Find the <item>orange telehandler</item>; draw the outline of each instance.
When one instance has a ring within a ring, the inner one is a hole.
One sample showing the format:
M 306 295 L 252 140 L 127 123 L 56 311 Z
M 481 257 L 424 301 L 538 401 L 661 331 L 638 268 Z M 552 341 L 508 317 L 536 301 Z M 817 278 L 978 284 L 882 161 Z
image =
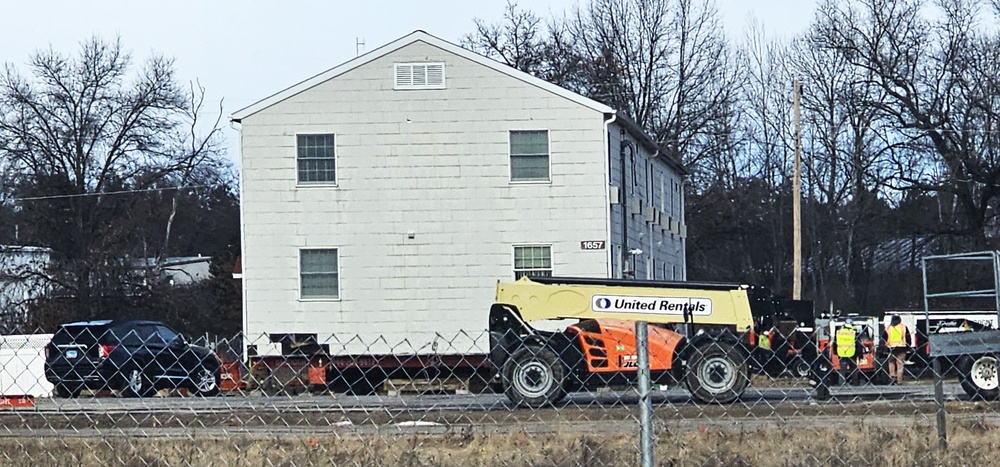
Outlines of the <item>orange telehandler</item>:
M 737 399 L 748 385 L 752 372 L 761 370 L 755 363 L 775 358 L 773 350 L 758 347 L 755 331 L 766 327 L 803 302 L 773 300 L 767 289 L 737 284 L 645 281 L 608 279 L 537 277 L 497 284 L 496 301 L 490 312 L 490 364 L 497 369 L 504 392 L 514 404 L 535 407 L 555 403 L 571 391 L 630 382 L 636 378 L 638 363 L 635 332 L 635 321 L 648 321 L 649 363 L 652 380 L 659 384 L 684 384 L 696 400 L 705 403 L 728 403 Z M 551 330 L 554 320 L 576 320 L 560 330 Z M 816 351 L 814 347 L 804 351 L 810 361 L 815 359 Z

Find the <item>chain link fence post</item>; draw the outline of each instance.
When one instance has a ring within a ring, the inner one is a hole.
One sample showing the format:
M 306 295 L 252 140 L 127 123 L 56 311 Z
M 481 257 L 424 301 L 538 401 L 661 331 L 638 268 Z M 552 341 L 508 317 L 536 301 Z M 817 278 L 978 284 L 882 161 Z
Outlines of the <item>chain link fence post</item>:
M 654 466 L 653 453 L 653 431 L 652 408 L 650 396 L 651 387 L 650 374 L 648 336 L 648 323 L 643 321 L 636 321 L 636 342 L 638 366 L 638 377 L 641 433 L 640 443 L 641 457 L 641 466 L 650 467 Z
M 934 395 L 936 406 L 936 422 L 939 441 L 939 447 L 943 450 L 947 448 L 946 415 L 944 400 L 943 382 L 941 369 L 940 358 L 934 356 L 932 366 L 934 381 Z

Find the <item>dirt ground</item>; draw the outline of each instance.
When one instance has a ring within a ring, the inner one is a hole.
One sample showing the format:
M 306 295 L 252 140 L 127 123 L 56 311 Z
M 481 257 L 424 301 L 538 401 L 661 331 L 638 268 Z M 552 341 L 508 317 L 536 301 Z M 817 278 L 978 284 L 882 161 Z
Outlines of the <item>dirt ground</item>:
M 565 420 L 549 424 L 548 432 L 520 430 L 496 431 L 487 426 L 441 434 L 345 431 L 341 433 L 202 436 L 195 432 L 176 438 L 129 436 L 86 437 L 80 436 L 0 437 L 0 464 L 14 466 L 58 465 L 89 466 L 120 465 L 139 466 L 217 465 L 232 466 L 371 465 L 436 466 L 502 465 L 507 466 L 604 466 L 637 465 L 638 459 L 637 427 L 630 429 L 619 424 L 598 422 L 589 430 L 582 430 L 578 423 Z M 793 425 L 777 420 L 758 420 L 754 423 L 688 423 L 680 424 L 658 418 L 655 458 L 658 466 L 811 466 L 815 465 L 946 466 L 996 465 L 1000 444 L 1000 420 L 993 405 L 951 419 L 948 432 L 949 448 L 941 451 L 932 418 L 895 416 L 899 423 L 885 424 L 883 418 L 858 417 L 854 420 L 822 417 L 796 417 Z
M 232 438 L 167 439 L 81 438 L 1 439 L 0 446 L 6 466 L 58 465 L 101 466 L 110 464 L 136 466 L 211 465 L 241 466 L 262 465 L 372 465 L 439 466 L 500 465 L 604 466 L 637 465 L 639 455 L 635 438 L 614 433 L 603 435 L 577 435 L 561 434 L 531 435 L 523 433 L 485 434 L 416 435 L 371 437 L 291 436 Z M 684 432 L 666 431 L 657 436 L 655 455 L 657 465 L 700 466 L 731 465 L 808 466 L 819 465 L 944 466 L 995 465 L 1000 442 L 1000 431 L 994 425 L 972 424 L 952 428 L 950 447 L 942 452 L 937 446 L 936 435 L 930 427 L 918 426 L 887 428 L 863 427 L 848 432 L 821 427 L 792 431 L 782 430 L 777 426 L 770 430 L 719 430 L 707 428 Z M 885 446 L 896 446 L 888 456 Z

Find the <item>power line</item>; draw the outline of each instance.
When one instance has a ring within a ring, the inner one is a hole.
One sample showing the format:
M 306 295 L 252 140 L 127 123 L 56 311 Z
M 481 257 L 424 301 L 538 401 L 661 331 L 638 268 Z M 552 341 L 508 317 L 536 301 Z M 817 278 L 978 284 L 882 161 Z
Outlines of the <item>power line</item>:
M 105 192 L 85 193 L 77 194 L 55 195 L 42 196 L 18 198 L 8 198 L 12 201 L 26 201 L 45 200 L 97 196 L 112 195 L 138 193 L 151 192 L 158 192 L 174 190 L 189 189 L 208 188 L 212 185 L 193 185 L 191 186 L 168 187 L 160 188 L 153 188 L 137 190 L 126 190 Z

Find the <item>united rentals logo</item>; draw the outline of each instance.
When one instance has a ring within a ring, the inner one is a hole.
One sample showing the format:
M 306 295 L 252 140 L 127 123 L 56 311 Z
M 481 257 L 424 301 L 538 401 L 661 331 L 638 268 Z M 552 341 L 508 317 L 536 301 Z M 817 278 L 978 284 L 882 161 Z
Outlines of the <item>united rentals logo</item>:
M 592 308 L 594 312 L 656 314 L 677 315 L 688 314 L 698 316 L 707 316 L 712 314 L 712 300 L 707 298 L 685 297 L 618 296 L 609 295 L 594 295 L 592 299 Z

